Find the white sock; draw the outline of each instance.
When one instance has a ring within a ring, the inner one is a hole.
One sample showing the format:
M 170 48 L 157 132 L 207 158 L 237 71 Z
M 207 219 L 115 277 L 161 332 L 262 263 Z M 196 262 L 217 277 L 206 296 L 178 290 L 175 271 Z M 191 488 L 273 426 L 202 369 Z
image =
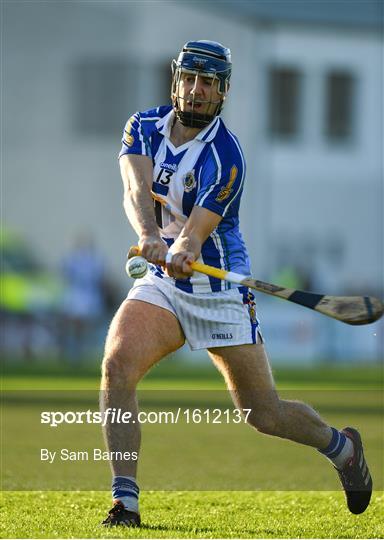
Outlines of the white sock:
M 139 513 L 139 507 L 138 503 L 139 493 L 139 488 L 134 477 L 126 476 L 114 476 L 112 484 L 112 496 L 114 501 L 118 500 L 122 502 L 127 510 L 134 512 Z
M 332 438 L 330 444 L 324 449 L 318 450 L 327 457 L 334 465 L 338 469 L 343 469 L 346 464 L 348 460 L 352 458 L 354 453 L 354 447 L 352 441 L 343 433 L 339 431 L 332 427 Z

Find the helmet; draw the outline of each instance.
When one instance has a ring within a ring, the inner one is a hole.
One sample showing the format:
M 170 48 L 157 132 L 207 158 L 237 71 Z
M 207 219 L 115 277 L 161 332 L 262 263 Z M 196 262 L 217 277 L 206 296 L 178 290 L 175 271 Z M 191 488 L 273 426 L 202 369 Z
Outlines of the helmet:
M 172 61 L 172 90 L 171 94 L 173 107 L 177 118 L 184 126 L 191 127 L 204 127 L 210 123 L 214 118 L 220 114 L 229 88 L 229 83 L 232 67 L 230 50 L 219 43 L 213 41 L 203 40 L 190 41 L 185 44 L 177 59 Z M 207 102 L 217 106 L 211 114 L 200 114 L 193 111 L 194 103 L 194 95 L 191 102 L 192 111 L 188 112 L 182 111 L 180 106 L 183 99 L 179 93 L 179 87 L 182 73 L 192 74 L 197 78 L 200 76 L 212 78 L 212 89 L 217 79 L 218 82 L 217 91 L 221 97 L 216 101 L 212 101 L 212 93 Z

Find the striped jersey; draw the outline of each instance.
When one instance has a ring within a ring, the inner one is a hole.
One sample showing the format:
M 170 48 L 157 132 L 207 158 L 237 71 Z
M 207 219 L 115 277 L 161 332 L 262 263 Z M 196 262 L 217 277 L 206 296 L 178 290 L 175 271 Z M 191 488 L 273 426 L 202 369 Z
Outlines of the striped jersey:
M 222 216 L 222 220 L 204 243 L 198 261 L 226 270 L 250 275 L 249 258 L 239 228 L 239 208 L 245 175 L 245 160 L 238 140 L 226 127 L 221 118 L 217 117 L 191 140 L 176 148 L 169 138 L 174 119 L 174 113 L 171 106 L 163 106 L 144 112 L 139 112 L 130 117 L 125 126 L 119 157 L 126 154 L 137 154 L 151 157 L 154 166 L 152 190 L 156 219 L 162 237 L 172 251 L 172 245 L 180 233 L 194 206 L 201 206 Z M 150 269 L 153 274 L 166 280 L 185 292 L 214 292 L 231 288 L 231 283 L 197 273 L 185 280 L 177 280 L 166 275 L 160 266 L 150 264 Z

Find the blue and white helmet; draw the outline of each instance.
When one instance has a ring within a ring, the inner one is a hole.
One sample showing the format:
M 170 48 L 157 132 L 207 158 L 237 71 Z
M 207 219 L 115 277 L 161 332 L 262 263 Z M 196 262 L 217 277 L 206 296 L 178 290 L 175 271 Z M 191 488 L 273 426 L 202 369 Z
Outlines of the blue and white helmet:
M 198 40 L 196 41 L 190 41 L 185 44 L 177 59 L 172 61 L 172 92 L 171 94 L 173 107 L 177 118 L 183 125 L 190 127 L 204 127 L 210 123 L 215 117 L 219 115 L 223 107 L 224 101 L 229 89 L 229 83 L 232 67 L 230 50 L 217 42 L 205 40 Z M 199 75 L 212 78 L 212 87 L 215 80 L 219 80 L 217 90 L 221 97 L 219 101 L 214 101 L 210 98 L 209 103 L 215 104 L 216 108 L 212 114 L 201 114 L 193 111 L 189 112 L 181 111 L 180 104 L 179 86 L 182 73 L 194 74 L 197 78 Z

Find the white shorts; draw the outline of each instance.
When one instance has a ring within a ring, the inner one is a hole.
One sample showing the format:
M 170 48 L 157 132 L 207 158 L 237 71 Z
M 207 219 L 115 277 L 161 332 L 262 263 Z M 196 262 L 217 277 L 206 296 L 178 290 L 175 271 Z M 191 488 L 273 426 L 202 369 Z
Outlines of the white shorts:
M 186 339 L 192 350 L 196 350 L 217 347 L 257 343 L 263 342 L 258 320 L 256 316 L 256 306 L 254 300 L 254 296 L 247 287 L 242 287 L 214 293 L 187 293 L 166 282 L 162 279 L 148 273 L 144 278 L 136 280 L 128 295 L 128 299 L 138 300 L 159 306 L 173 313 L 179 321 L 184 332 Z

